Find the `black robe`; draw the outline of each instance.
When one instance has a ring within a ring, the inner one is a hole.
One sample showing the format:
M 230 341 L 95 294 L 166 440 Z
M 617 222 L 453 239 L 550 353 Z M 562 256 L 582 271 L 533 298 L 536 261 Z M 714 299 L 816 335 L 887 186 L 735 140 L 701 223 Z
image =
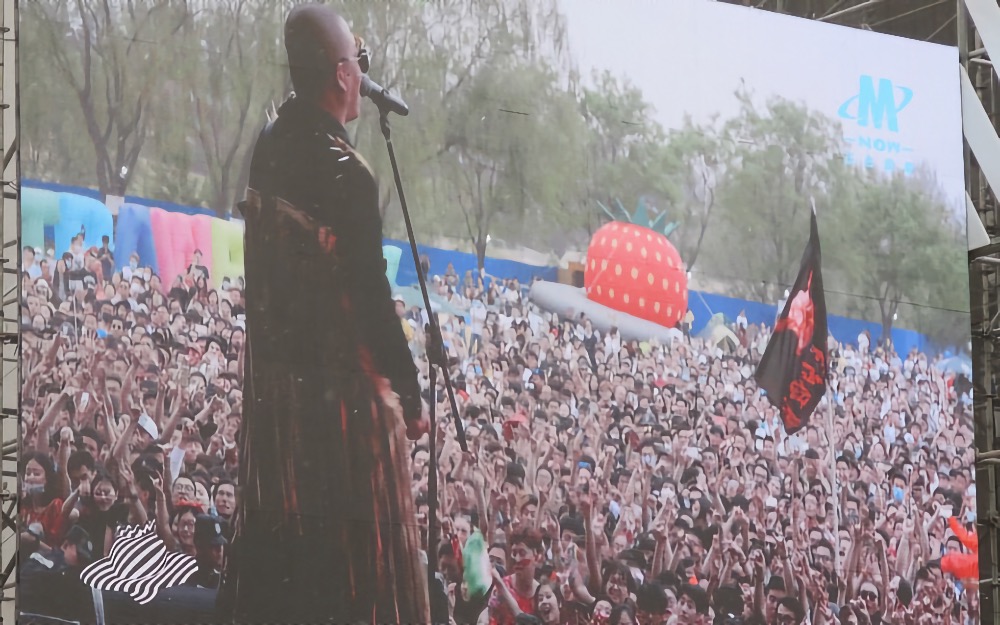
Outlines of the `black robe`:
M 379 389 L 391 387 L 408 415 L 419 415 L 420 401 L 417 373 L 395 310 L 385 273 L 377 185 L 367 164 L 353 149 L 341 124 L 323 111 L 293 96 L 281 106 L 277 120 L 261 134 L 254 151 L 247 201 L 240 205 L 246 220 L 247 353 L 240 469 L 241 501 L 236 520 L 236 532 L 220 591 L 219 606 L 226 621 L 240 623 L 426 623 L 429 619 L 426 575 L 419 556 L 420 539 L 414 513 L 403 419 L 383 404 Z

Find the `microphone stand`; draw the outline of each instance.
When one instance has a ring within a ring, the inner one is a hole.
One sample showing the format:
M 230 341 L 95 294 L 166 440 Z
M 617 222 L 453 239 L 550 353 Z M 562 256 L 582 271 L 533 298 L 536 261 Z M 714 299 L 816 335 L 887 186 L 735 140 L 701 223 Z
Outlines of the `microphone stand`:
M 428 495 L 428 546 L 427 553 L 428 585 L 437 577 L 437 546 L 439 541 L 437 524 L 438 493 L 437 422 L 436 416 L 437 394 L 437 374 L 439 369 L 444 382 L 455 424 L 459 444 L 463 452 L 468 452 L 468 446 L 452 383 L 443 349 L 443 342 L 436 314 L 432 310 L 425 276 L 420 262 L 419 253 L 405 197 L 392 141 L 387 107 L 378 106 L 380 113 L 380 125 L 385 141 L 394 177 L 395 186 L 398 194 L 418 280 L 429 322 L 427 328 L 427 350 L 429 381 L 432 396 L 429 405 L 430 428 L 429 432 Z

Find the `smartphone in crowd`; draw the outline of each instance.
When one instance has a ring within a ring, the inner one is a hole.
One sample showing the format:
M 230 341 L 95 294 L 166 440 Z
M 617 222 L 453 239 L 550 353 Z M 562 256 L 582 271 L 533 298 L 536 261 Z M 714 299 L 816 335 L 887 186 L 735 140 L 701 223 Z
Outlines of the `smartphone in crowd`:
M 188 386 L 190 378 L 190 366 L 187 362 L 183 362 L 180 366 L 180 370 L 179 374 L 178 383 L 182 389 Z

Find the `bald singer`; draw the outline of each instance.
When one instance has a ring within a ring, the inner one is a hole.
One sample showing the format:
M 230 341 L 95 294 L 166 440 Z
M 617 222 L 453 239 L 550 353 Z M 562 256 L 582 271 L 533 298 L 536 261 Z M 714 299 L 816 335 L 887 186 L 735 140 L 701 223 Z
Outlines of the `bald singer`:
M 396 314 L 385 272 L 377 186 L 372 171 L 352 146 L 344 125 L 360 116 L 360 83 L 368 68 L 368 53 L 343 18 L 327 5 L 304 5 L 291 11 L 285 25 L 285 43 L 294 91 L 256 141 L 246 199 L 239 205 L 245 219 L 247 330 L 244 413 L 240 444 L 240 502 L 235 518 L 235 535 L 217 601 L 223 621 L 244 625 L 262 623 L 429 623 L 428 591 L 412 495 L 406 443 L 426 434 L 428 423 L 413 360 Z

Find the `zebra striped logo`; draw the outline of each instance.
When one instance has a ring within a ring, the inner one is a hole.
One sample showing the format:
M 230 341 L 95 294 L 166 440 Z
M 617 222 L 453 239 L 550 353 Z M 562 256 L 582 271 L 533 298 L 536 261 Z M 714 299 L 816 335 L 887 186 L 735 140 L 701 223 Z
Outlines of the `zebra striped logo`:
M 151 601 L 160 590 L 182 584 L 199 569 L 195 558 L 181 553 L 168 553 L 163 541 L 156 534 L 154 521 L 142 526 L 128 526 L 121 530 L 108 556 L 91 564 L 82 571 L 81 579 L 85 585 L 101 590 L 126 592 L 141 605 Z

